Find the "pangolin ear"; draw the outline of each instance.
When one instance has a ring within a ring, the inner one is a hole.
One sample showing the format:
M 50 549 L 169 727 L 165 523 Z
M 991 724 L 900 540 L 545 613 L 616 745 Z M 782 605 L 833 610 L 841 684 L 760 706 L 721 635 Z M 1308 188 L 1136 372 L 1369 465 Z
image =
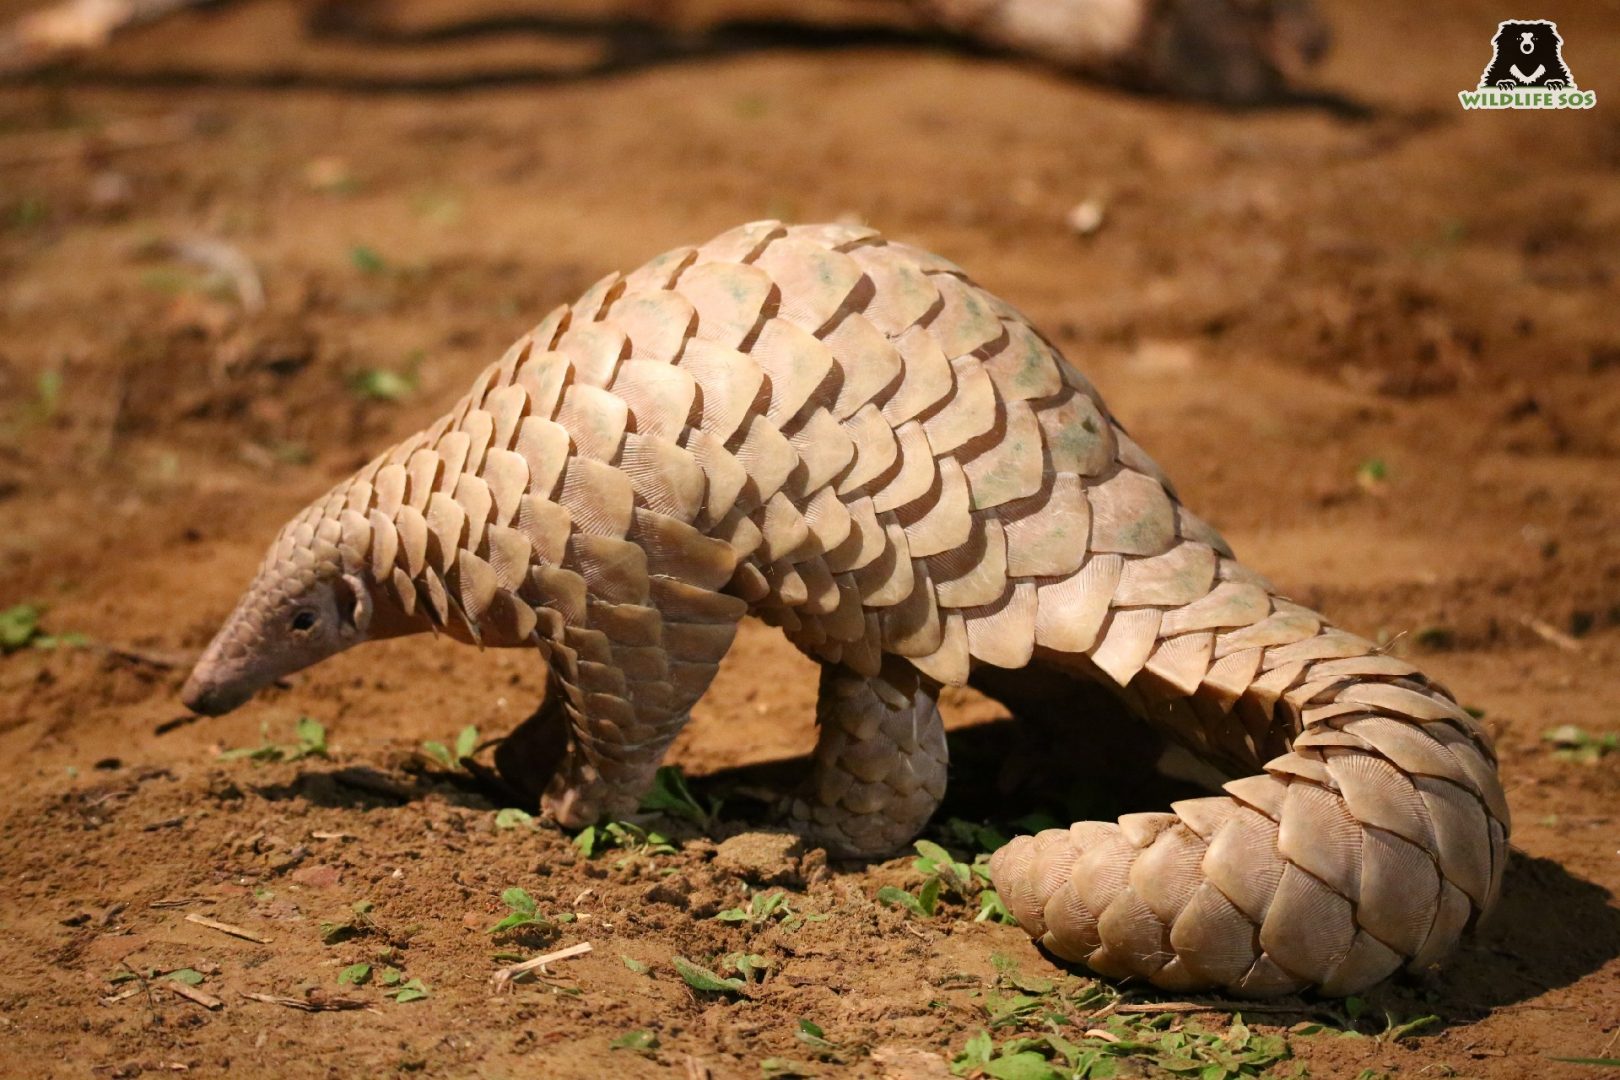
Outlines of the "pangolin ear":
M 351 574 L 342 574 L 334 583 L 336 607 L 345 629 L 352 633 L 365 633 L 369 627 L 372 613 L 372 602 L 370 593 L 358 576 Z

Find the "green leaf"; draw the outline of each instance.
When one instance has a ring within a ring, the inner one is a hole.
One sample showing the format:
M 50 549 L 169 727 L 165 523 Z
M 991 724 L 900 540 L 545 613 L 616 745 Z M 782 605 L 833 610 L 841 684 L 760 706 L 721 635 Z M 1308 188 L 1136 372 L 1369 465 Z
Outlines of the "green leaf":
M 401 1003 L 424 999 L 430 996 L 430 990 L 417 978 L 412 978 L 401 986 L 393 995 L 396 1002 Z
M 838 1045 L 827 1039 L 824 1030 L 818 1025 L 808 1019 L 802 1018 L 798 1021 L 798 1030 L 794 1033 L 798 1039 L 808 1047 L 822 1054 L 829 1054 L 835 1052 L 839 1049 Z
M 968 1039 L 961 1054 L 956 1059 L 957 1064 L 965 1066 L 982 1066 L 989 1061 L 994 1052 L 994 1046 L 988 1031 L 982 1030 Z
M 1003 924 L 1015 924 L 1016 920 L 1000 897 L 998 892 L 992 889 L 983 889 L 979 895 L 980 910 L 973 921 L 978 922 L 992 921 Z
M 551 921 L 539 916 L 514 912 L 505 917 L 487 931 L 488 934 L 493 935 L 517 928 L 531 926 L 541 929 L 551 929 L 555 926 Z
M 0 612 L 0 651 L 11 653 L 27 646 L 38 632 L 41 611 L 37 606 L 26 604 L 17 604 Z
M 594 854 L 598 838 L 597 826 L 591 825 L 582 830 L 574 837 L 572 842 L 584 857 L 591 858 Z
M 931 841 L 920 839 L 913 844 L 920 856 L 916 863 L 917 869 L 924 874 L 935 873 L 941 866 L 948 866 L 953 860 L 947 851 L 939 845 Z
M 645 963 L 635 959 L 627 955 L 621 954 L 621 958 L 625 967 L 633 973 L 641 975 L 646 975 L 649 971 L 649 966 Z
M 204 980 L 204 975 L 192 968 L 183 968 L 166 973 L 164 978 L 191 986 L 199 986 Z
M 473 757 L 478 745 L 478 728 L 474 725 L 467 725 L 457 736 L 455 748 L 455 756 L 456 760 Z
M 695 990 L 720 993 L 745 993 L 746 983 L 740 978 L 723 978 L 711 970 L 695 964 L 677 955 L 673 960 L 673 965 L 685 982 Z
M 370 981 L 372 970 L 370 963 L 357 963 L 344 968 L 338 975 L 336 981 L 340 984 L 360 986 Z
M 733 968 L 746 980 L 751 979 L 756 972 L 763 972 L 771 966 L 771 962 L 764 956 L 757 954 L 734 952 L 726 955 L 722 960 L 720 966 L 724 968 Z
M 1434 1015 L 1428 1015 L 1411 1020 L 1399 1025 L 1391 1026 L 1384 1037 L 1391 1040 L 1397 1040 L 1413 1034 L 1423 1028 L 1439 1022 L 1439 1017 Z
M 633 1030 L 617 1037 L 610 1042 L 610 1049 L 626 1049 L 642 1053 L 649 1053 L 658 1047 L 659 1041 L 656 1035 L 650 1031 L 644 1030 Z
M 938 900 L 941 889 L 941 883 L 939 877 L 934 877 L 923 885 L 917 897 L 918 907 L 926 917 L 931 917 L 937 912 Z
M 494 821 L 495 826 L 499 829 L 513 829 L 525 825 L 533 825 L 534 817 L 520 808 L 508 807 L 497 811 Z
M 357 270 L 368 275 L 378 275 L 387 270 L 387 264 L 381 255 L 369 246 L 363 245 L 355 245 L 349 252 L 351 262 Z
M 521 887 L 511 887 L 501 892 L 501 900 L 511 911 L 527 915 L 534 915 L 538 910 L 538 906 L 535 900 Z
M 403 974 L 399 969 L 389 966 L 384 968 L 379 981 L 386 986 L 394 986 L 399 984 L 403 978 Z
M 297 721 L 295 731 L 299 743 L 294 757 L 313 756 L 327 756 L 326 729 L 324 725 L 308 716 L 301 716 Z
M 993 1059 L 982 1068 L 984 1072 L 997 1080 L 1062 1080 L 1061 1076 L 1041 1054 L 1026 1051 Z
M 924 911 L 917 897 L 905 890 L 894 886 L 882 886 L 876 894 L 877 901 L 888 906 L 902 908 L 914 914 L 925 917 L 929 914 Z
M 422 745 L 424 751 L 436 762 L 447 769 L 455 769 L 455 760 L 452 756 L 450 751 L 443 743 L 435 741 L 425 741 Z
M 679 767 L 666 765 L 657 770 L 652 788 L 642 800 L 641 809 L 648 811 L 665 812 L 705 827 L 709 825 L 718 811 L 718 803 L 712 801 L 707 811 L 699 804 L 691 792 Z

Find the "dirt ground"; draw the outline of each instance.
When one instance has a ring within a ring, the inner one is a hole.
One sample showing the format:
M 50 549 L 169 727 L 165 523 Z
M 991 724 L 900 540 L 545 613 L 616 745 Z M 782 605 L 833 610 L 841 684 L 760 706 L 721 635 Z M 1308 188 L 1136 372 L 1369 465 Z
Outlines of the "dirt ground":
M 1000 59 L 911 46 L 749 51 L 573 79 L 544 76 L 561 54 L 518 25 L 499 32 L 306 45 L 298 5 L 260 0 L 182 17 L 123 39 L 76 75 L 0 86 L 0 604 L 39 606 L 44 640 L 0 658 L 0 1073 L 17 1076 L 424 1076 L 785 1075 L 938 1076 L 987 1020 L 1010 956 L 1025 980 L 1060 975 L 1013 927 L 977 922 L 960 902 L 925 920 L 875 903 L 878 888 L 921 883 L 909 857 L 867 867 L 767 859 L 803 920 L 721 921 L 748 888 L 716 843 L 748 829 L 758 765 L 800 758 L 812 744 L 813 671 L 770 630 L 751 624 L 672 755 L 704 792 L 731 793 L 715 826 L 651 823 L 683 840 L 677 852 L 583 855 L 556 829 L 496 826 L 498 805 L 421 754 L 469 724 L 497 737 L 538 701 L 543 674 L 532 657 L 415 639 L 338 657 L 222 720 L 183 722 L 177 687 L 284 519 L 375 451 L 431 420 L 510 339 L 604 273 L 753 218 L 859 219 L 952 257 L 1047 328 L 1238 553 L 1301 599 L 1421 660 L 1497 733 L 1518 848 L 1496 918 L 1441 972 L 1369 994 L 1356 1038 L 1298 1025 L 1349 1022 L 1330 1002 L 1246 1016 L 1255 1031 L 1288 1033 L 1293 1068 L 1318 1076 L 1600 1077 L 1616 1070 L 1554 1061 L 1620 1053 L 1620 752 L 1572 761 L 1541 738 L 1559 724 L 1602 736 L 1620 725 L 1620 8 L 1611 2 L 1548 3 L 1578 82 L 1599 95 L 1591 112 L 1462 113 L 1455 93 L 1476 83 L 1502 10 L 1482 3 L 1328 5 L 1339 38 L 1314 105 L 1231 113 L 1120 93 Z M 958 788 L 943 816 L 1008 819 L 1030 808 L 985 797 L 1018 732 L 991 702 L 951 700 Z M 183 256 L 202 235 L 246 253 L 263 279 L 262 312 Z M 742 996 L 691 991 L 671 966 L 675 956 L 713 967 L 740 950 L 770 962 Z M 496 953 L 534 954 L 586 941 L 594 950 L 495 996 Z M 329 754 L 276 762 L 218 754 L 292 739 L 301 714 L 325 725 Z M 567 923 L 492 938 L 513 885 Z M 145 976 L 191 968 L 223 1006 L 211 1011 Z M 399 11 L 405 25 L 442 27 L 469 7 L 418 2 Z M 385 968 L 421 982 L 426 998 L 393 1001 Z M 246 994 L 369 1006 L 308 1013 Z M 262 944 L 185 921 L 193 914 L 248 928 Z M 1111 812 L 1134 807 L 1132 792 L 1082 792 Z M 1065 222 L 1082 203 L 1101 224 L 1082 235 Z M 1396 1039 L 1384 1016 L 1435 1019 Z M 656 1047 L 609 1049 L 631 1031 L 652 1032 Z M 370 984 L 340 985 L 340 971 L 370 962 Z M 997 1039 L 1042 1026 L 1027 1016 L 994 1030 Z M 1225 1029 L 1221 1013 L 1173 1019 Z M 1121 1057 L 1121 1076 L 1155 1068 Z

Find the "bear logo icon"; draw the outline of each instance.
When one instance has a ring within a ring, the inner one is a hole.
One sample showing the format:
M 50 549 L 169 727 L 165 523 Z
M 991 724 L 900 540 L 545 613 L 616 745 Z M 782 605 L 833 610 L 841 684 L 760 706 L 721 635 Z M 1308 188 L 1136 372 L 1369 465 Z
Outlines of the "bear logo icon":
M 1563 56 L 1563 40 L 1552 20 L 1502 20 L 1492 40 L 1492 58 L 1481 75 L 1477 89 L 1460 91 L 1459 100 L 1465 110 L 1486 109 L 1588 109 L 1594 107 L 1596 96 L 1592 90 L 1580 90 Z
M 1576 84 L 1562 56 L 1563 38 L 1557 33 L 1556 24 L 1548 20 L 1502 21 L 1492 42 L 1493 54 L 1481 77 L 1479 89 L 1515 90 L 1519 88 L 1553 90 L 1575 90 Z

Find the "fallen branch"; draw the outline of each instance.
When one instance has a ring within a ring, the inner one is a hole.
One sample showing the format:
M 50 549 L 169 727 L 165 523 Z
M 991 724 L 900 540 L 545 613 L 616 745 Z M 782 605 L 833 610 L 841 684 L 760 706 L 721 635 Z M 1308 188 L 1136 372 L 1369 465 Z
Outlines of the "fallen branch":
M 549 963 L 582 955 L 592 951 L 592 945 L 587 941 L 553 952 L 541 955 L 515 965 L 500 969 L 492 977 L 493 991 L 498 993 L 508 988 L 513 980 L 527 972 L 539 970 L 545 975 L 544 967 Z
M 194 923 L 217 931 L 225 934 L 260 944 L 270 944 L 272 940 L 247 929 L 194 913 L 185 915 L 185 921 Z

